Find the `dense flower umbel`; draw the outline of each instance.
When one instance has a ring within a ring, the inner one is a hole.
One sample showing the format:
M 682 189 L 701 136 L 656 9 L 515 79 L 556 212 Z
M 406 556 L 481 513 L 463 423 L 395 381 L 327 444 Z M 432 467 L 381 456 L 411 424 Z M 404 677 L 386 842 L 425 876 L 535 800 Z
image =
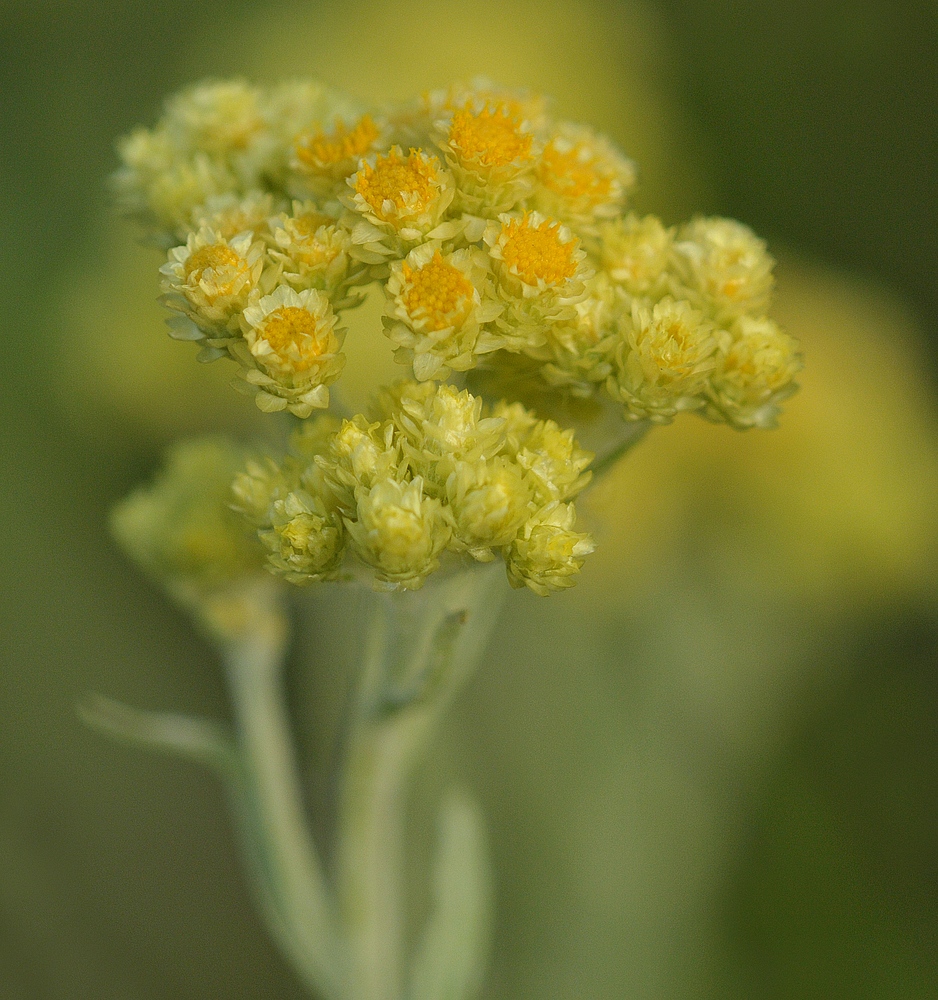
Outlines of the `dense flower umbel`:
M 676 228 L 627 210 L 636 167 L 612 142 L 586 126 L 552 119 L 544 98 L 480 81 L 431 92 L 400 106 L 368 109 L 311 81 L 256 88 L 242 81 L 209 81 L 174 96 L 155 129 L 135 131 L 120 147 L 124 164 L 114 181 L 121 201 L 170 252 L 161 274 L 174 337 L 200 342 L 202 361 L 225 357 L 239 364 L 239 383 L 264 411 L 286 410 L 307 421 L 284 458 L 253 462 L 237 481 L 237 504 L 256 528 L 268 570 L 296 584 L 366 573 L 380 588 L 417 588 L 435 568 L 460 560 L 505 559 L 511 582 L 544 593 L 571 585 L 593 543 L 576 529 L 572 500 L 586 484 L 589 455 L 556 422 L 544 421 L 516 401 L 531 399 L 544 414 L 573 414 L 596 440 L 598 427 L 616 444 L 611 418 L 664 424 L 686 409 L 742 429 L 772 426 L 802 364 L 797 344 L 765 316 L 771 295 L 773 262 L 759 237 L 733 219 L 697 218 Z M 383 328 L 397 359 L 416 378 L 385 389 L 374 411 L 339 422 L 323 412 L 344 366 L 342 314 L 359 303 L 372 283 L 384 290 Z M 494 398 L 484 401 L 439 380 L 462 377 Z
M 542 593 L 570 585 L 592 543 L 588 535 L 571 531 L 576 517 L 571 502 L 589 482 L 588 464 L 592 456 L 576 445 L 573 434 L 515 404 L 486 409 L 481 400 L 448 384 L 405 382 L 390 387 L 378 400 L 370 416 L 360 415 L 337 426 L 330 416 L 318 418 L 293 435 L 291 452 L 283 459 L 254 460 L 234 482 L 235 506 L 258 527 L 270 570 L 295 583 L 365 574 L 380 589 L 417 589 L 444 560 L 455 565 L 461 558 L 487 562 L 502 554 L 512 583 Z M 536 552 L 530 538 L 541 539 Z

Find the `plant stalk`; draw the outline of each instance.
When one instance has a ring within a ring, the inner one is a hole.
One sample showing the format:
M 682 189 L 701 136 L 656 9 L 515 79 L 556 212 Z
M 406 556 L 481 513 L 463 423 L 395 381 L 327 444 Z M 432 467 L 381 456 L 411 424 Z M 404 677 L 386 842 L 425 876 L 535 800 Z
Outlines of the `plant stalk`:
M 448 705 L 478 661 L 496 621 L 505 592 L 502 567 L 476 566 L 428 584 L 419 592 L 376 595 L 376 607 L 360 681 L 354 696 L 340 795 L 336 875 L 341 918 L 347 937 L 350 975 L 346 1000 L 401 1000 L 406 968 L 403 869 L 406 794 L 413 770 Z

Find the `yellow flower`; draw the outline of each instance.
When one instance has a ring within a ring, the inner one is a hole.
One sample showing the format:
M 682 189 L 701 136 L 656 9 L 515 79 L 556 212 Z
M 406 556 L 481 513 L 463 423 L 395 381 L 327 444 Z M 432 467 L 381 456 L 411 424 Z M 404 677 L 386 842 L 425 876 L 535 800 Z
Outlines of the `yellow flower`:
M 419 380 L 446 378 L 452 371 L 465 371 L 477 365 L 479 355 L 495 349 L 497 342 L 483 330 L 502 310 L 504 306 L 494 300 L 490 290 L 491 280 L 485 256 L 476 249 L 464 249 L 442 254 L 437 244 L 425 243 L 413 250 L 404 261 L 393 262 L 385 289 L 387 303 L 383 320 L 385 332 L 396 348 L 395 357 L 399 362 L 412 365 L 415 378 Z
M 251 523 L 257 527 L 269 526 L 271 504 L 278 499 L 282 499 L 288 492 L 299 484 L 299 475 L 294 463 L 286 456 L 280 464 L 269 456 L 262 459 L 252 457 L 247 460 L 244 469 L 238 471 L 231 484 L 232 497 L 231 508 L 241 514 Z
M 252 147 L 256 176 L 269 178 L 278 188 L 287 189 L 295 146 L 300 136 L 312 134 L 319 130 L 319 123 L 340 120 L 351 121 L 360 116 L 361 110 L 350 97 L 313 80 L 292 80 L 279 83 L 262 93 L 260 109 L 266 128 L 256 139 Z
M 269 235 L 269 220 L 282 203 L 269 193 L 254 189 L 241 196 L 234 193 L 212 196 L 202 205 L 196 207 L 192 213 L 192 230 L 208 229 L 228 240 L 247 231 L 262 239 Z
M 189 235 L 186 245 L 174 248 L 169 253 L 167 263 L 161 267 L 163 295 L 161 301 L 170 308 L 183 314 L 191 323 L 180 317 L 169 322 L 174 335 L 180 339 L 205 340 L 213 347 L 226 346 L 239 332 L 242 312 L 255 295 L 261 293 L 266 251 L 265 244 L 248 232 L 240 234 L 229 240 L 206 227 Z M 219 349 L 215 355 L 220 357 L 224 350 Z
M 763 315 L 768 307 L 774 282 L 773 273 L 774 261 L 767 253 L 765 243 L 746 226 L 734 220 L 722 218 L 696 218 L 679 230 L 674 247 L 673 261 L 678 280 L 675 290 L 676 297 L 687 298 L 698 308 L 705 310 L 717 323 L 724 324 L 744 314 Z
M 258 531 L 258 537 L 267 550 L 267 569 L 292 583 L 302 585 L 334 578 L 338 573 L 344 554 L 344 531 L 341 519 L 334 511 L 328 510 L 320 497 L 301 490 L 289 493 L 283 498 L 272 501 L 270 515 L 271 527 Z
M 572 530 L 576 520 L 574 505 L 555 502 L 542 509 L 537 516 L 528 521 L 510 547 L 506 557 L 509 583 L 516 588 L 526 586 L 539 596 L 547 596 L 553 591 L 572 587 L 585 559 L 596 548 L 592 539 L 587 533 L 578 533 Z
M 448 87 L 422 93 L 418 98 L 390 112 L 390 122 L 397 142 L 405 148 L 426 146 L 431 140 L 434 124 L 468 105 L 501 107 L 515 120 L 525 122 L 529 130 L 535 134 L 545 130 L 547 123 L 547 100 L 541 95 L 522 89 L 515 90 L 498 87 L 484 77 L 477 77 L 468 84 L 456 83 Z
M 356 496 L 360 489 L 370 489 L 379 479 L 400 477 L 405 474 L 400 449 L 394 438 L 394 428 L 390 422 L 370 421 L 363 415 L 357 415 L 351 420 L 345 420 L 329 440 L 327 451 L 315 460 L 322 473 L 324 483 L 343 513 L 353 515 L 356 508 Z
M 435 230 L 453 199 L 454 181 L 450 171 L 443 167 L 437 157 L 414 148 L 405 157 L 399 147 L 395 146 L 385 155 L 372 156 L 362 161 L 357 172 L 347 180 L 349 190 L 340 199 L 363 220 L 353 225 L 352 238 L 354 245 L 363 247 L 370 254 L 377 254 L 379 259 L 365 258 L 371 263 L 378 263 L 389 254 L 400 255 L 400 248 L 428 238 L 438 238 L 430 234 Z
M 435 123 L 433 139 L 442 152 L 456 179 L 457 194 L 454 200 L 454 210 L 485 218 L 493 218 L 514 208 L 530 195 L 533 188 L 533 174 L 538 150 L 529 124 L 523 121 L 511 105 L 503 101 L 473 99 L 454 109 Z
M 348 536 L 356 555 L 375 571 L 375 583 L 377 589 L 419 589 L 429 574 L 439 567 L 439 556 L 450 538 L 450 530 L 441 514 L 441 506 L 438 500 L 424 496 L 422 479 L 418 477 L 405 483 L 383 478 L 370 488 L 360 490 L 357 499 L 356 517 L 345 521 Z
M 651 309 L 633 303 L 631 329 L 627 339 L 620 341 L 616 357 L 616 373 L 606 382 L 610 395 L 625 404 L 628 419 L 649 419 L 656 422 L 669 422 L 679 410 L 699 408 L 705 404 L 704 392 L 716 363 L 714 355 L 717 348 L 713 325 L 687 303 L 666 298 Z
M 140 219 L 152 232 L 151 239 L 165 249 L 186 239 L 191 228 L 193 210 L 213 197 L 236 191 L 239 186 L 238 178 L 227 164 L 201 151 L 182 150 L 177 148 L 164 126 L 153 130 L 137 129 L 120 141 L 117 149 L 123 164 L 111 178 L 119 206 L 123 211 Z
M 321 197 L 335 196 L 340 190 L 340 185 L 356 170 L 359 160 L 386 147 L 386 126 L 367 113 L 350 124 L 339 117 L 329 132 L 318 126 L 296 138 L 291 166 L 292 170 L 291 183 L 297 194 L 311 194 Z
M 265 126 L 260 109 L 260 92 L 242 80 L 219 80 L 199 83 L 176 94 L 167 103 L 164 121 L 168 133 L 178 147 L 200 150 L 209 154 L 222 155 L 247 149 L 253 139 Z
M 650 215 L 643 218 L 631 213 L 627 216 L 603 224 L 599 229 L 601 263 L 611 278 L 632 296 L 660 299 L 667 293 L 669 286 L 669 271 L 673 249 L 673 230 L 666 228 L 656 216 Z
M 269 129 L 263 113 L 264 93 L 240 80 L 203 82 L 178 93 L 167 102 L 164 116 L 153 130 L 138 130 L 123 140 L 118 148 L 124 165 L 114 176 L 114 184 L 123 207 L 160 231 L 156 237 L 165 246 L 186 240 L 189 230 L 200 224 L 193 212 L 211 199 L 228 193 L 240 198 L 250 190 L 263 188 L 268 172 L 264 153 L 271 148 Z
M 339 352 L 344 331 L 335 331 L 336 317 L 325 295 L 314 289 L 298 292 L 282 284 L 271 294 L 260 299 L 244 311 L 242 321 L 244 341 L 230 345 L 229 351 L 243 366 L 243 376 L 259 408 L 267 412 L 288 409 L 297 416 L 306 417 L 316 408 L 325 408 L 329 401 L 328 385 L 337 379 L 345 363 L 345 355 Z
M 209 595 L 254 574 L 262 567 L 262 551 L 247 524 L 229 509 L 229 491 L 233 477 L 244 461 L 243 451 L 221 437 L 206 437 L 177 444 L 168 454 L 165 466 L 150 486 L 138 489 L 115 507 L 111 519 L 112 531 L 123 548 L 144 570 L 165 585 L 177 600 L 195 608 Z
M 500 419 L 483 416 L 482 400 L 468 392 L 447 384 L 405 383 L 397 387 L 398 404 L 389 414 L 399 433 L 404 453 L 416 472 L 427 480 L 428 485 L 442 491 L 450 474 L 460 462 L 473 463 L 497 455 L 505 443 Z
M 552 357 L 540 370 L 544 380 L 552 386 L 566 390 L 575 396 L 586 398 L 592 396 L 611 374 L 614 366 L 614 355 L 629 310 L 625 293 L 613 284 L 607 272 L 600 271 L 586 282 L 587 296 L 575 305 L 575 316 L 570 322 L 551 327 L 547 341 Z
M 613 218 L 619 214 L 628 191 L 634 186 L 636 175 L 635 166 L 611 142 L 588 127 L 564 123 L 555 128 L 554 133 L 543 149 L 536 170 L 536 184 L 533 203 L 545 216 L 560 219 L 584 233 L 595 233 L 598 220 Z
M 738 428 L 775 426 L 780 403 L 796 390 L 793 380 L 802 367 L 802 360 L 795 340 L 780 330 L 774 322 L 766 318 L 757 319 L 743 316 L 735 323 L 729 333 L 721 331 L 716 368 L 711 376 L 708 415 L 722 419 Z
M 350 290 L 368 281 L 367 270 L 362 264 L 352 261 L 349 253 L 351 245 L 349 233 L 330 216 L 319 211 L 313 202 L 295 202 L 291 214 L 283 213 L 270 220 L 272 246 L 269 256 L 280 265 L 282 279 L 298 290 L 314 288 L 324 292 L 336 311 L 356 305 L 361 299 Z
M 585 470 L 595 456 L 577 445 L 573 429 L 561 429 L 553 420 L 539 420 L 530 427 L 519 442 L 519 446 L 512 456 L 519 466 L 531 474 L 531 480 L 540 503 L 558 500 L 570 500 L 581 492 L 590 482 L 593 474 Z
M 483 237 L 493 264 L 498 296 L 507 307 L 495 322 L 501 335 L 498 346 L 510 351 L 535 350 L 544 344 L 546 327 L 574 319 L 576 315 L 575 305 L 586 295 L 585 280 L 591 276 L 579 241 L 568 228 L 535 212 L 516 216 L 504 214 L 487 225 Z
M 488 562 L 494 558 L 493 548 L 501 548 L 511 543 L 530 514 L 534 492 L 523 467 L 506 455 L 501 455 L 473 463 L 461 462 L 447 479 L 446 488 L 448 505 L 453 521 L 453 542 L 457 550 L 463 549 L 478 561 Z

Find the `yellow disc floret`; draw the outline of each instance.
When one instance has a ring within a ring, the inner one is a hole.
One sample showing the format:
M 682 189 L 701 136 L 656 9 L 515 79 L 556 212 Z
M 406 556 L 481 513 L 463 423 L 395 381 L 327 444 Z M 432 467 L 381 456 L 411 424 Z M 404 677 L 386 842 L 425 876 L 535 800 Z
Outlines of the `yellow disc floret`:
M 295 306 L 285 306 L 272 313 L 267 319 L 261 331 L 261 335 L 274 355 L 290 359 L 289 367 L 295 372 L 307 371 L 327 350 L 331 330 L 330 326 L 324 326 L 320 319 L 307 309 Z
M 231 247 L 225 244 L 209 244 L 198 249 L 185 261 L 184 270 L 186 281 L 190 286 L 202 285 L 203 279 L 207 279 L 203 290 L 208 301 L 214 301 L 220 296 L 232 294 L 235 286 L 248 270 L 247 262 Z
M 538 179 L 548 189 L 566 198 L 586 198 L 599 201 L 610 196 L 613 177 L 600 171 L 591 150 L 582 142 L 567 148 L 553 139 L 543 150 L 541 162 L 538 168 Z
M 362 197 L 377 217 L 383 221 L 402 212 L 414 213 L 425 210 L 438 194 L 439 161 L 434 157 L 426 157 L 412 149 L 406 159 L 398 148 L 394 148 L 385 156 L 377 156 L 374 166 L 364 163 L 356 175 L 354 189 Z
M 317 289 L 296 290 L 282 284 L 271 294 L 260 299 L 245 310 L 242 319 L 244 339 L 231 345 L 230 351 L 243 367 L 242 375 L 259 408 L 267 412 L 288 409 L 301 418 L 309 416 L 312 409 L 328 407 L 329 397 L 327 386 L 337 378 L 344 366 L 345 356 L 339 351 L 345 331 L 335 329 L 336 317 L 327 297 Z
M 296 147 L 296 155 L 302 164 L 315 170 L 319 170 L 364 156 L 379 137 L 380 130 L 370 115 L 366 114 L 350 127 L 341 121 L 337 122 L 334 129 L 328 133 L 321 130 L 314 134 L 301 137 Z
M 250 232 L 244 232 L 229 240 L 209 228 L 203 227 L 197 232 L 191 233 L 185 245 L 170 249 L 166 263 L 161 267 L 163 303 L 186 317 L 175 317 L 170 324 L 176 331 L 173 335 L 185 339 L 212 342 L 238 336 L 240 315 L 262 283 L 266 254 L 265 244 Z
M 488 166 L 504 166 L 527 157 L 531 151 L 532 137 L 521 129 L 521 122 L 502 103 L 493 104 L 486 103 L 480 111 L 474 111 L 470 104 L 454 113 L 449 129 L 449 144 L 461 161 L 472 161 Z
M 574 239 L 565 242 L 561 237 L 559 224 L 545 219 L 538 224 L 531 216 L 526 215 L 519 219 L 510 219 L 503 226 L 502 256 L 506 266 L 528 284 L 535 285 L 541 282 L 550 285 L 558 284 L 574 276 L 577 269 L 577 261 L 574 255 L 578 242 Z
M 418 268 L 412 268 L 404 261 L 403 268 L 403 277 L 406 284 L 403 296 L 404 304 L 410 317 L 420 320 L 425 328 L 436 331 L 458 324 L 463 321 L 473 305 L 474 287 L 462 271 L 447 260 L 437 251 L 429 262 Z

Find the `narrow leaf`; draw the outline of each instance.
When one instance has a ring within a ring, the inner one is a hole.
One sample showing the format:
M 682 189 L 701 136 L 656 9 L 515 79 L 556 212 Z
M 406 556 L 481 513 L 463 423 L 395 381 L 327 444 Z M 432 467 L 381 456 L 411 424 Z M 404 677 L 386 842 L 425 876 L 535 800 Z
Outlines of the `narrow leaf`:
M 85 722 L 108 735 L 127 742 L 154 747 L 207 765 L 230 776 L 235 763 L 234 745 L 226 727 L 218 722 L 178 714 L 141 711 L 100 695 L 90 693 L 78 704 L 78 713 Z
M 439 842 L 434 868 L 434 904 L 428 923 L 414 959 L 407 1000 L 469 1000 L 480 988 L 487 960 L 491 919 L 491 887 L 484 821 L 477 803 L 462 792 L 449 792 L 441 805 Z

